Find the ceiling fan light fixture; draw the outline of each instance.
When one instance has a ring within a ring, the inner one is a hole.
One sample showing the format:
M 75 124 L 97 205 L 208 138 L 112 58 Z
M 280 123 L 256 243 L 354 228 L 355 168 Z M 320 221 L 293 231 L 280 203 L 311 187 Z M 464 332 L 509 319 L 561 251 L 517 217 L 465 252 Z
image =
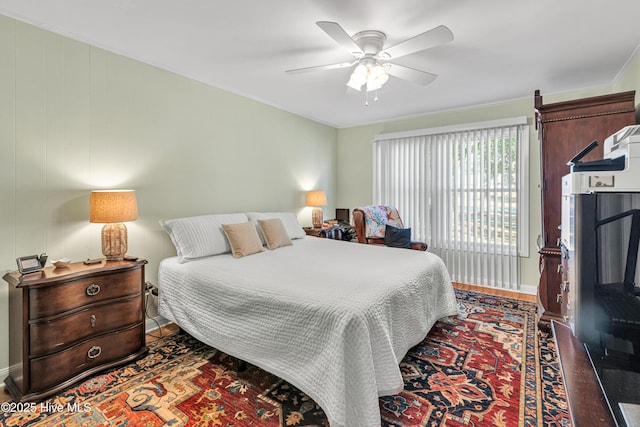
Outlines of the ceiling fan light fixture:
M 367 91 L 371 91 L 376 90 L 382 87 L 388 80 L 389 76 L 383 66 L 378 63 L 373 64 L 375 65 L 370 66 L 368 70 L 367 83 Z
M 367 83 L 368 77 L 368 68 L 363 64 L 361 63 L 356 66 L 351 75 L 349 81 L 346 85 L 356 90 L 360 91 L 363 85 Z
M 324 65 L 287 70 L 287 73 L 302 73 L 315 70 L 330 70 L 357 65 L 352 71 L 347 86 L 361 92 L 366 84 L 365 97 L 369 91 L 376 91 L 386 84 L 390 75 L 400 79 L 409 81 L 421 86 L 426 86 L 434 81 L 438 75 L 424 71 L 386 62 L 391 59 L 395 59 L 453 41 L 454 37 L 450 29 L 442 25 L 390 46 L 385 46 L 387 38 L 385 33 L 377 30 L 369 30 L 361 31 L 351 36 L 337 22 L 325 21 L 319 21 L 315 23 L 331 38 L 350 53 L 356 61 L 350 62 Z
M 366 89 L 368 92 L 371 91 L 377 90 L 381 88 L 381 84 L 380 86 L 374 79 L 370 78 L 367 81 Z
M 362 85 L 359 85 L 350 79 L 348 83 L 347 82 L 347 86 L 355 90 L 360 91 L 361 91 L 361 89 Z

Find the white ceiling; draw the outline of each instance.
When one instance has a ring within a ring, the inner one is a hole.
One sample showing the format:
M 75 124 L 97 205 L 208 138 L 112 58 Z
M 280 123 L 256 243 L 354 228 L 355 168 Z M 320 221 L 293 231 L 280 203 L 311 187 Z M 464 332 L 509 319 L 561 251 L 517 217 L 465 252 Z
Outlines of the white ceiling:
M 589 0 L 295 0 L 0 0 L 0 13 L 91 44 L 336 127 L 346 127 L 433 112 L 531 97 L 535 89 L 541 89 L 543 95 L 611 84 L 633 56 L 640 42 L 640 0 Z M 387 34 L 387 47 L 442 24 L 450 27 L 455 37 L 454 42 L 397 59 L 396 63 L 439 74 L 435 82 L 425 88 L 393 77 L 379 92 L 379 100 L 364 107 L 364 94 L 346 88 L 350 69 L 338 69 L 291 75 L 284 70 L 349 61 L 353 58 L 314 23 L 321 20 L 338 22 L 351 35 L 363 30 L 379 30 Z

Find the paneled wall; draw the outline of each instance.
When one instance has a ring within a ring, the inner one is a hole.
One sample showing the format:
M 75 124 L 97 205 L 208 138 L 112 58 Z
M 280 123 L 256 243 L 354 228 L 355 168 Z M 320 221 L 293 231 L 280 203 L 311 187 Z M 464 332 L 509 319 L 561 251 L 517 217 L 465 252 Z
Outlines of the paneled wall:
M 155 283 L 160 259 L 176 254 L 169 238 L 157 223 L 160 219 L 211 213 L 279 210 L 296 212 L 302 225 L 311 225 L 310 208 L 304 208 L 304 190 L 326 189 L 329 201 L 326 211 L 331 212 L 335 205 L 336 130 L 332 128 L 274 108 L 31 26 L 0 15 L 0 271 L 16 270 L 15 257 L 47 252 L 51 259 L 66 257 L 77 260 L 100 256 L 100 224 L 89 224 L 89 194 L 92 189 L 131 188 L 137 191 L 139 220 L 127 224 L 129 232 L 129 253 L 149 260 L 146 277 Z M 7 286 L 3 281 L 0 285 L 0 373 L 8 366 L 7 341 Z

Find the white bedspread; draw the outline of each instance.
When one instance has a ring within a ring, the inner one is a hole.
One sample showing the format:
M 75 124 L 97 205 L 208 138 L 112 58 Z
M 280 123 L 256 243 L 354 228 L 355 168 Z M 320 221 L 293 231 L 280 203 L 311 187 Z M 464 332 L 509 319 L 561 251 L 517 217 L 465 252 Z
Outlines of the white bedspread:
M 194 337 L 220 350 L 263 368 L 296 386 L 307 394 L 323 408 L 332 427 L 380 426 L 379 396 L 394 394 L 404 389 L 399 363 L 410 348 L 424 338 L 437 319 L 457 313 L 455 297 L 448 272 L 440 258 L 428 252 L 374 246 L 310 237 L 293 241 L 294 245 L 237 259 L 226 253 L 181 264 L 174 257 L 163 260 L 159 268 L 160 314 L 177 324 Z

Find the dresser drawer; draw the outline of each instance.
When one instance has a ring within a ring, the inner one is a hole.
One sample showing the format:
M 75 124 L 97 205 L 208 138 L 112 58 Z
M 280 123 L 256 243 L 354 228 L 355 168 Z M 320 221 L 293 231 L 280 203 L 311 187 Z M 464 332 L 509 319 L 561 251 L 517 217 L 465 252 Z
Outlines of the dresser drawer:
M 123 328 L 130 325 L 143 321 L 142 296 L 136 296 L 125 300 L 112 303 L 108 302 L 87 308 L 73 314 L 48 321 L 30 324 L 30 355 L 38 356 L 60 350 L 95 335 Z
M 144 330 L 142 325 L 127 330 L 113 333 L 79 344 L 61 352 L 48 356 L 30 360 L 31 378 L 31 390 L 36 392 L 45 390 L 90 369 L 125 357 L 140 350 L 144 345 Z
M 129 295 L 142 294 L 142 269 L 137 269 L 92 276 L 53 286 L 29 289 L 29 319 L 31 320 L 58 314 L 88 304 Z

